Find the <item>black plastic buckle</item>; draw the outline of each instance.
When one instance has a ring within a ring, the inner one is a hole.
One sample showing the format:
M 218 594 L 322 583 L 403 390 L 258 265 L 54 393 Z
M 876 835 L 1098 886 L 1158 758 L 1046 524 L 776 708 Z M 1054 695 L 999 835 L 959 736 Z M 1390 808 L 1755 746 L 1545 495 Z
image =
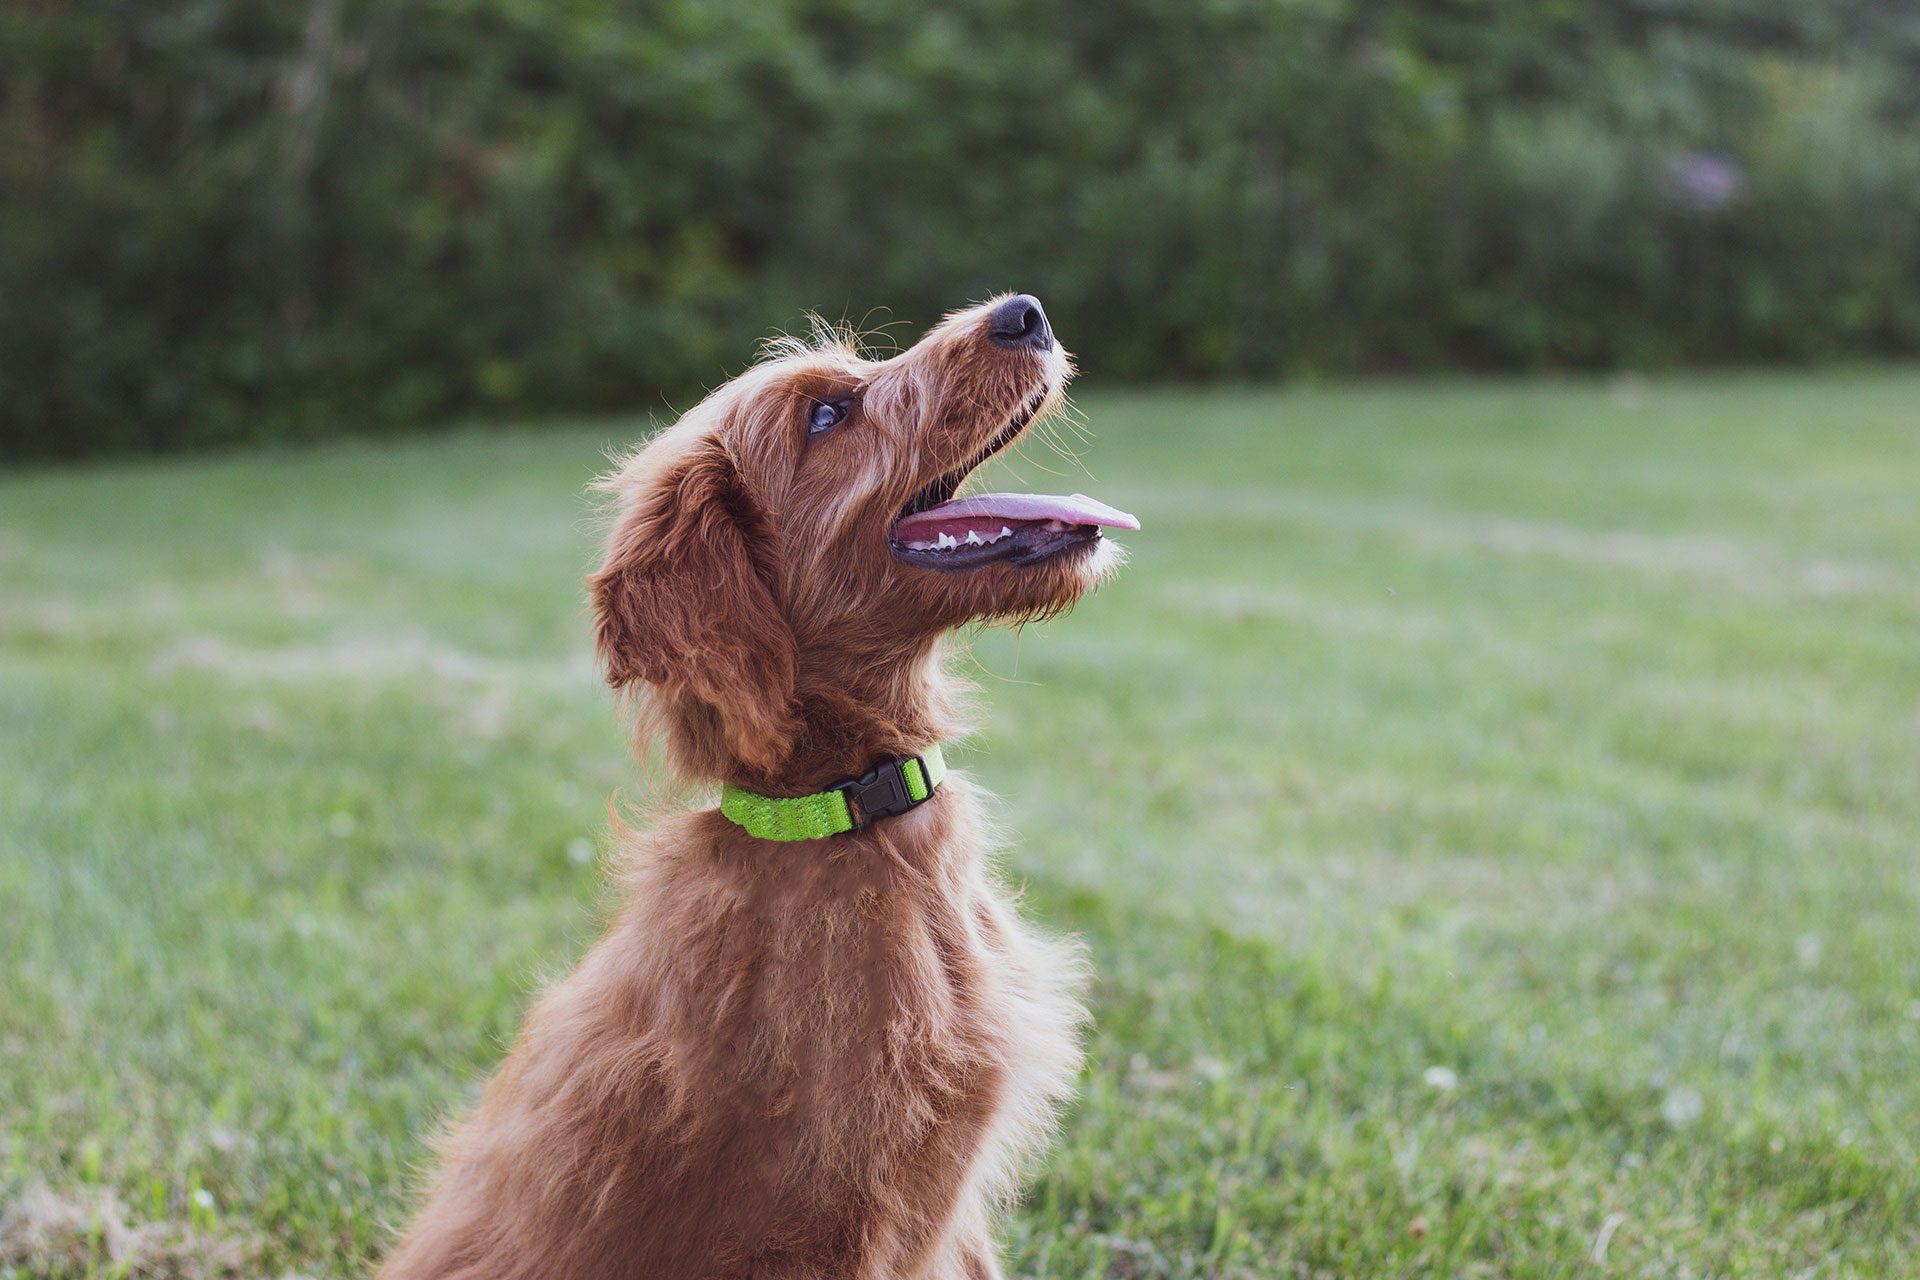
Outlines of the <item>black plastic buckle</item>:
M 830 789 L 843 792 L 856 830 L 879 818 L 904 813 L 924 801 L 913 799 L 908 791 L 904 766 L 909 760 L 920 760 L 916 755 L 883 762 L 856 778 L 850 779 Z M 924 761 L 920 761 L 922 779 L 928 777 Z M 927 799 L 933 793 L 929 787 Z

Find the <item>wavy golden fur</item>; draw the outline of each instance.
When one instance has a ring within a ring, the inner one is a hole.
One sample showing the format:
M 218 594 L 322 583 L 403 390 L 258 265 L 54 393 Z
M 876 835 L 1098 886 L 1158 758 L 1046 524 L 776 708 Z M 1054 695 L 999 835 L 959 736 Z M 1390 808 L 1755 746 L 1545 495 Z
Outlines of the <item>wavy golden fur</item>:
M 380 1272 L 388 1280 L 720 1280 L 982 1280 L 1000 1275 L 989 1230 L 1026 1157 L 1040 1149 L 1077 1072 L 1082 963 L 1075 949 L 1030 931 L 984 866 L 989 841 L 966 778 L 952 775 L 929 802 L 846 835 L 795 844 L 755 840 L 710 808 L 621 834 L 618 914 L 576 971 L 542 995 L 478 1105 L 442 1142 L 439 1171 L 417 1216 Z M 1065 353 L 988 341 L 995 302 L 953 315 L 900 356 L 870 361 L 844 345 L 782 347 L 626 459 L 602 484 L 619 506 L 602 565 L 589 581 L 599 649 L 610 684 L 649 695 L 642 733 L 663 735 L 673 771 L 691 782 L 729 781 L 771 794 L 802 795 L 957 733 L 955 680 L 941 666 L 942 634 L 972 619 L 1021 619 L 1066 608 L 1118 562 L 1104 540 L 1028 565 L 997 562 L 957 574 L 909 564 L 889 549 L 891 523 L 928 481 L 970 468 L 1033 405 L 1056 406 L 1071 368 Z M 846 422 L 810 435 L 808 410 L 828 397 L 852 406 Z

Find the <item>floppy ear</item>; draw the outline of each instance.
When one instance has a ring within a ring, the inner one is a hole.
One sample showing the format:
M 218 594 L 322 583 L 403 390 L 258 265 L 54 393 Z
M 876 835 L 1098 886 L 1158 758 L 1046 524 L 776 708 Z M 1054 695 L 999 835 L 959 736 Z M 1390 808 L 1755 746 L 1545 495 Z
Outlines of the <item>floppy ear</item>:
M 795 690 L 795 641 L 775 602 L 770 576 L 760 562 L 768 545 L 765 522 L 726 450 L 710 439 L 670 463 L 661 475 L 643 478 L 611 536 L 603 565 L 589 580 L 599 652 L 610 684 L 619 689 L 643 681 L 671 696 L 696 700 L 715 718 L 729 751 L 753 768 L 771 769 L 785 757 L 799 728 L 792 707 Z

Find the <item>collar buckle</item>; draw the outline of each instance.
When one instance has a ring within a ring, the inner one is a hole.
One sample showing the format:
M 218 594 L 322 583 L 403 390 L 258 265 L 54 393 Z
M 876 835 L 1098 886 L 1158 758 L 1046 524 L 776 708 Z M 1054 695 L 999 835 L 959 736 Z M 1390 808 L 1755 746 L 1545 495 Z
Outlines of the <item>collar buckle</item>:
M 919 756 L 908 756 L 881 763 L 860 776 L 845 781 L 829 789 L 839 791 L 845 796 L 856 830 L 877 819 L 906 812 L 931 797 L 931 788 L 918 800 L 909 793 L 904 767 L 910 760 L 920 765 L 922 779 L 928 776 L 925 764 Z

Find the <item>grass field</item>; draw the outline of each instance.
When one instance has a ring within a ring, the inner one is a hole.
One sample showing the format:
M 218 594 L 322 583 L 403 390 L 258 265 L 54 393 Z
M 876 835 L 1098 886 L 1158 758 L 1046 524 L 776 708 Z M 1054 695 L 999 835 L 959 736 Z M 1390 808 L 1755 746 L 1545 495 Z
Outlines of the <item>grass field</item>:
M 1439 384 L 1286 392 L 1086 394 L 1092 478 L 1014 467 L 1016 484 L 1089 490 L 1143 516 L 1130 569 L 1065 621 L 969 641 L 986 697 L 983 729 L 955 758 L 1002 795 L 1031 912 L 1090 941 L 1101 977 L 1085 1094 L 1010 1232 L 1010 1270 L 1045 1277 L 1911 1277 L 1920 1274 L 1920 371 L 1559 384 Z M 472 1095 L 541 979 L 565 968 L 594 932 L 606 801 L 640 784 L 590 660 L 578 583 L 593 546 L 581 484 L 637 423 L 600 423 L 212 460 L 18 474 L 0 480 L 0 1275 L 355 1275 L 379 1251 L 436 1114 Z

